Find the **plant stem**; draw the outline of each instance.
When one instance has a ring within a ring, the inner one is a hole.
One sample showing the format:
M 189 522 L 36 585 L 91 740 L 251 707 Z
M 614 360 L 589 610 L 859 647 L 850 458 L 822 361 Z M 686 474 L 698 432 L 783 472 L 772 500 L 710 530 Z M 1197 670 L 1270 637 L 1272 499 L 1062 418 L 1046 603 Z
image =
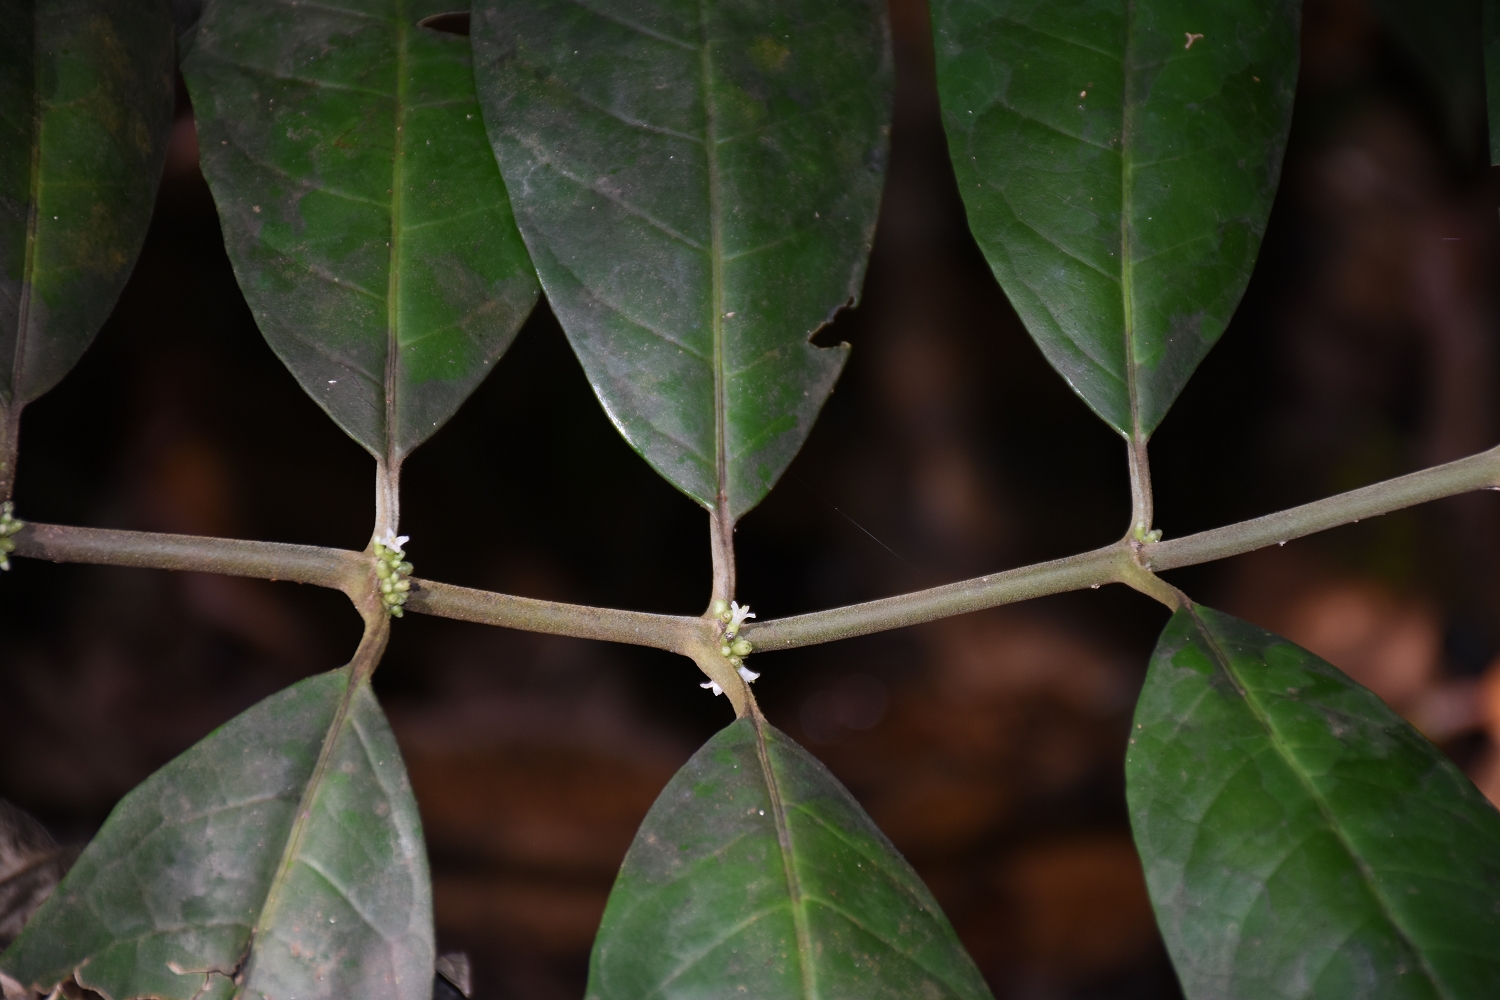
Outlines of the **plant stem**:
M 1122 542 L 1084 553 L 920 591 L 836 609 L 746 625 L 741 633 L 753 644 L 757 652 L 797 647 L 868 634 L 1029 599 L 1123 580 L 1130 551 Z
M 14 487 L 18 450 L 19 429 L 22 406 L 18 403 L 10 406 L 0 405 L 0 503 L 11 499 Z
M 791 648 L 882 631 L 1040 596 L 1115 582 L 1130 583 L 1146 591 L 1138 577 L 1142 568 L 1154 572 L 1217 560 L 1435 499 L 1486 488 L 1500 488 L 1500 446 L 1472 456 L 1260 518 L 1168 541 L 1134 547 L 1127 540 L 1087 553 L 882 600 L 747 626 L 741 633 L 760 650 Z M 1171 605 L 1164 592 L 1158 598 Z
M 394 536 L 398 533 L 400 508 L 399 484 L 401 465 L 400 459 L 377 459 L 375 496 L 376 500 L 374 529 L 372 539 L 381 539 Z
M 681 653 L 711 625 L 700 617 L 670 616 L 623 610 L 604 609 L 507 595 L 419 579 L 414 581 L 405 610 L 455 619 L 528 631 L 649 646 Z
M 1136 435 L 1127 440 L 1132 508 L 1131 525 L 1126 537 L 1136 536 L 1151 531 L 1154 519 L 1154 505 L 1148 455 L 1148 441 L 1144 436 Z
M 206 572 L 317 585 L 352 594 L 359 590 L 372 567 L 366 554 L 340 549 L 278 543 L 29 523 L 15 537 L 15 555 L 57 562 L 104 564 L 131 567 Z
M 1437 499 L 1483 489 L 1500 489 L 1500 445 L 1478 454 L 1258 518 L 1143 547 L 1142 564 L 1154 571 L 1163 571 L 1221 559 Z
M 734 522 L 729 512 L 727 498 L 721 496 L 717 507 L 710 511 L 710 536 L 713 574 L 710 607 L 718 600 L 731 601 L 735 595 L 736 578 L 734 544 Z
M 1141 545 L 1125 540 L 1089 552 L 873 602 L 745 626 L 741 634 L 762 651 L 809 645 L 906 626 L 1031 598 L 1110 583 L 1126 583 L 1171 605 L 1177 598 L 1170 588 L 1149 574 L 1220 559 L 1439 498 L 1486 488 L 1500 489 L 1499 448 L 1267 516 L 1173 540 Z M 368 597 L 372 577 L 369 557 L 363 553 L 299 545 L 36 524 L 29 524 L 14 536 L 16 557 L 204 572 L 298 582 L 338 589 L 359 603 Z M 417 579 L 406 609 L 428 614 L 531 631 L 644 645 L 692 656 L 702 666 L 709 655 L 718 656 L 714 622 L 704 618 L 640 613 L 535 600 Z
M 366 602 L 359 609 L 365 624 L 364 633 L 348 667 L 350 671 L 350 688 L 370 678 L 381 661 L 389 639 L 391 618 L 377 598 Z

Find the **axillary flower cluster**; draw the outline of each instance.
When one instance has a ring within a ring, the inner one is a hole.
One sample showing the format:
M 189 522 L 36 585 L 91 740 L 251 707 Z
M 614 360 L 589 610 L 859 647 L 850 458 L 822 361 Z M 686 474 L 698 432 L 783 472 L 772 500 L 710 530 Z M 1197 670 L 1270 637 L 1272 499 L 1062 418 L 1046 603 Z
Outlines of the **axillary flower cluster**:
M 409 536 L 394 536 L 389 534 L 373 543 L 374 554 L 376 558 L 375 571 L 378 580 L 381 602 L 392 617 L 403 617 L 403 606 L 406 601 L 410 590 L 410 577 L 414 569 L 413 565 L 405 559 L 404 546 L 409 540 Z
M 0 570 L 7 571 L 11 568 L 9 560 L 9 554 L 14 551 L 15 543 L 10 537 L 25 527 L 25 523 L 13 517 L 13 504 L 10 500 L 0 504 Z
M 742 606 L 735 602 L 727 602 L 720 599 L 713 602 L 710 615 L 721 623 L 720 644 L 719 651 L 747 683 L 755 681 L 760 675 L 744 666 L 744 660 L 754 650 L 748 640 L 737 635 L 745 620 L 756 617 L 747 605 Z M 699 686 L 711 690 L 715 696 L 723 693 L 721 685 L 711 680 Z

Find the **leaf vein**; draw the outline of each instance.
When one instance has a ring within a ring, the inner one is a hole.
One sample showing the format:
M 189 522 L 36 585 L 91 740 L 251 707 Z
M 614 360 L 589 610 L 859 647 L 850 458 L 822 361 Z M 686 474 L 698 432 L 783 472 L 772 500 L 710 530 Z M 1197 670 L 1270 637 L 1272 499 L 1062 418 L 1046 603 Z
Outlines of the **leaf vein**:
M 619 197 L 572 173 L 548 158 L 545 152 L 535 143 L 513 134 L 512 137 L 532 153 L 539 165 L 548 169 L 576 185 L 598 195 L 632 216 L 640 219 L 655 229 L 672 239 L 700 253 L 707 254 L 707 249 L 682 233 Z
M 614 14 L 606 13 L 595 8 L 582 0 L 565 0 L 565 1 L 602 19 L 619 25 L 646 37 L 673 45 L 689 51 L 696 51 L 698 46 L 692 43 L 665 34 Z
M 632 118 L 617 110 L 592 99 L 555 78 L 549 82 L 557 89 L 562 91 L 578 102 L 607 116 L 612 119 L 630 127 L 687 141 L 699 146 L 704 146 L 704 140 L 700 137 L 663 126 Z
M 390 94 L 369 88 L 365 88 L 311 78 L 306 78 L 290 75 L 260 66 L 225 58 L 209 51 L 204 57 L 222 65 L 233 67 L 258 76 L 281 81 L 301 84 L 310 87 L 364 94 L 387 100 L 393 99 Z
M 1336 819 L 1328 802 L 1298 765 L 1262 706 L 1246 687 L 1236 668 L 1198 612 L 1196 606 L 1189 603 L 1185 607 L 1221 670 L 1232 679 L 1243 695 L 1244 703 L 1265 731 L 1271 745 L 1288 769 L 1296 777 L 1320 812 L 1325 823 L 1362 877 L 1368 891 L 1379 907 L 1382 915 L 1416 957 L 1425 976 L 1436 992 L 1447 1000 L 1454 1000 L 1404 926 L 1397 920 L 1389 902 L 1380 890 L 1379 883 L 1370 867 L 1348 839 Z
M 1123 56 L 1106 50 L 1079 40 L 1067 37 L 1007 15 L 996 15 L 994 20 L 1030 31 L 1034 33 L 1054 40 L 1072 46 L 1096 53 L 1110 59 L 1115 62 L 1122 62 Z
M 779 905 L 764 908 L 753 913 L 748 917 L 740 921 L 699 951 L 680 964 L 655 987 L 641 999 L 661 995 L 670 984 L 717 949 L 761 919 L 784 907 Z

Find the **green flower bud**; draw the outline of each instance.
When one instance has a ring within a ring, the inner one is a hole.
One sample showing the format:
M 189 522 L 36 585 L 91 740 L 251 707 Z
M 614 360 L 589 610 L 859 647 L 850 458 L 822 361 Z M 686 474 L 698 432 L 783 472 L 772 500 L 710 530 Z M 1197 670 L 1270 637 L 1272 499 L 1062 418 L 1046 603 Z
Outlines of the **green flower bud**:
M 721 645 L 720 650 L 721 655 L 727 657 L 731 655 L 732 651 L 731 647 L 728 645 Z
M 748 640 L 742 638 L 736 640 L 731 646 L 732 653 L 741 657 L 748 656 L 753 650 L 752 646 Z
M 739 668 L 743 662 L 741 657 L 733 655 L 729 657 L 729 661 L 732 666 Z
M 378 578 L 382 580 L 388 579 L 392 575 L 390 567 L 385 562 L 377 562 L 375 566 L 375 573 Z
M 394 589 L 398 592 L 406 592 L 410 590 L 411 583 L 409 579 L 402 578 L 394 581 Z
M 718 618 L 723 618 L 729 611 L 729 606 L 728 602 L 722 599 L 716 599 L 711 606 L 711 616 Z
M 402 561 L 394 568 L 400 573 L 404 575 L 410 575 L 414 570 L 413 563 Z

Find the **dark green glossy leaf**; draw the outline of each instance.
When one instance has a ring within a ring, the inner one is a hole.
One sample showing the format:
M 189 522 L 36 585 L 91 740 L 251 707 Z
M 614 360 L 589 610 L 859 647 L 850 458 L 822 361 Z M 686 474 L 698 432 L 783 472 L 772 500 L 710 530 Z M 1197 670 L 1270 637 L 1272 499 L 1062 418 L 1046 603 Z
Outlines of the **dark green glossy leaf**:
M 260 702 L 173 761 L 123 798 L 71 871 L 0 961 L 5 973 L 44 992 L 69 976 L 115 1000 L 149 997 L 176 1000 L 233 995 L 256 1000 L 429 1000 L 435 955 L 428 870 L 418 814 L 398 748 L 366 681 L 350 688 L 347 668 L 313 677 Z
M 1144 439 L 1156 428 L 1198 364 L 1222 333 L 1247 284 L 1267 222 L 1287 138 L 1298 60 L 1299 0 L 934 0 L 933 14 L 939 88 L 952 160 L 973 233 L 1007 295 L 1048 359 L 1092 409 L 1125 436 Z
M 884 3 L 877 0 L 677 0 L 647 5 L 625 0 L 480 0 L 472 23 L 477 79 L 489 132 L 543 287 L 608 415 L 632 446 L 668 480 L 708 508 L 724 505 L 735 518 L 762 500 L 804 441 L 846 358 L 846 348 L 814 348 L 808 337 L 859 294 L 873 233 L 888 144 L 892 72 Z
M 1328 998 L 1432 998 L 1466 1000 L 1495 996 L 1500 988 L 1500 815 L 1447 759 L 1372 693 L 1308 652 L 1253 625 L 1201 606 L 1177 611 L 1160 638 L 1137 710 L 1126 765 L 1129 808 L 1157 918 L 1189 1000 Z
M 989 998 L 989 991 L 926 887 L 848 793 L 815 758 L 760 718 L 742 718 L 716 735 L 673 777 L 649 812 L 625 860 L 609 900 L 593 952 L 587 996 L 592 1000 L 820 997 L 872 999 Z
M 17 410 L 55 385 L 75 364 L 110 313 L 134 265 L 149 224 L 172 123 L 174 58 L 172 22 L 164 4 L 155 0 L 0 0 L 0 213 L 0 409 Z
M 356 441 L 393 465 L 434 432 L 477 386 L 512 340 L 539 291 L 482 127 L 465 39 L 416 26 L 419 18 L 451 9 L 453 0 L 346 0 L 338 5 L 260 0 L 215 0 L 204 15 L 184 67 L 197 115 L 204 173 L 213 189 L 235 273 L 265 337 L 303 386 Z

